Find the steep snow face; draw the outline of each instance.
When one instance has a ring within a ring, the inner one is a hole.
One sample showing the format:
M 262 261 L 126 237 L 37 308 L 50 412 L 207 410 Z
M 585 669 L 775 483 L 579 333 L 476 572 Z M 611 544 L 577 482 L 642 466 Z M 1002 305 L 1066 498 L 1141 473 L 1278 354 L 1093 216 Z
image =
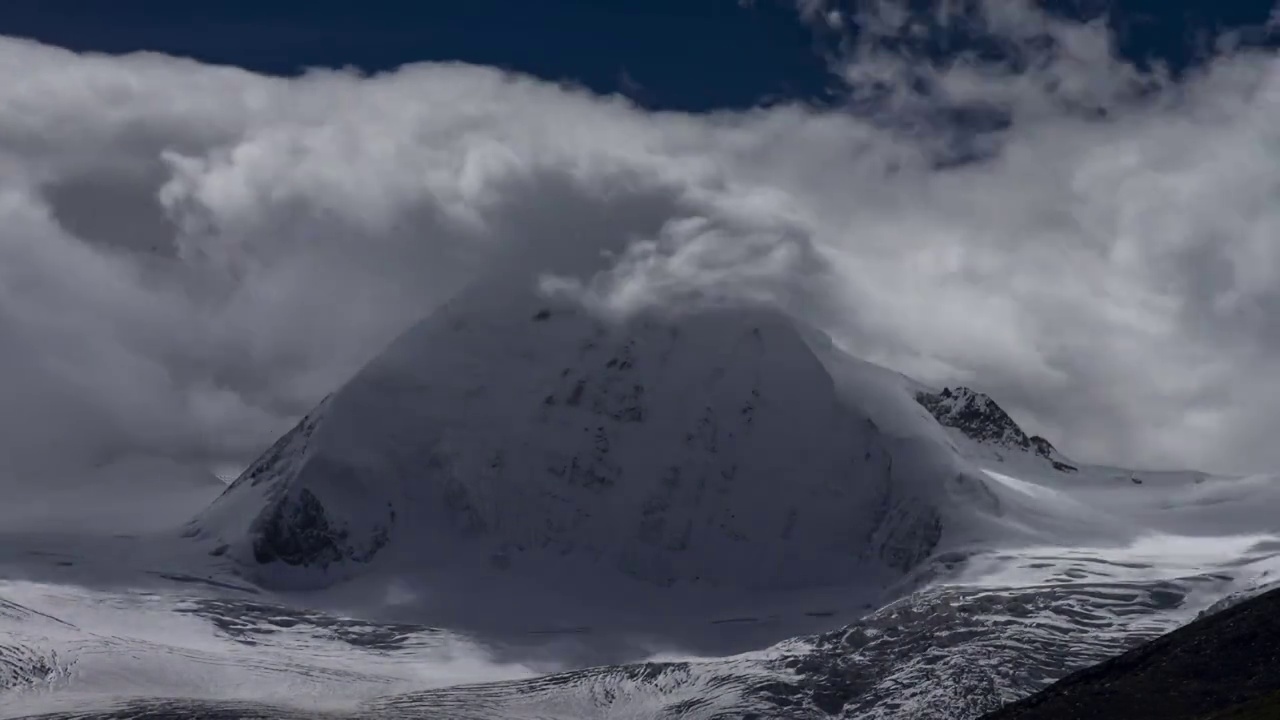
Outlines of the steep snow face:
M 828 369 L 793 321 L 774 311 L 743 307 L 707 309 L 678 315 L 646 315 L 616 325 L 597 320 L 579 308 L 518 290 L 485 288 L 464 295 L 412 329 L 250 467 L 196 523 L 193 532 L 220 537 L 233 557 L 260 571 L 262 581 L 328 583 L 373 562 L 432 566 L 468 554 L 502 570 L 566 555 L 606 566 L 651 584 L 771 588 L 798 587 L 901 574 L 928 556 L 943 538 L 942 483 L 954 471 L 895 460 L 885 437 L 867 412 L 837 388 Z

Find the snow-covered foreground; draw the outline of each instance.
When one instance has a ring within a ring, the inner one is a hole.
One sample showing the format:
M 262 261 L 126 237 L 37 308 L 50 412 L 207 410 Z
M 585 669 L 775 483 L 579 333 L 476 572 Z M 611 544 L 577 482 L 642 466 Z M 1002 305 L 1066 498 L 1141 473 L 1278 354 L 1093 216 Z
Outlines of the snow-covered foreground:
M 674 648 L 643 663 L 575 669 L 569 643 L 608 643 L 609 628 L 527 629 L 518 647 L 472 640 L 461 634 L 420 624 L 387 622 L 305 608 L 333 596 L 280 596 L 224 579 L 212 565 L 206 578 L 179 574 L 148 558 L 149 538 L 117 538 L 82 544 L 78 538 L 45 539 L 35 547 L 5 538 L 5 577 L 29 576 L 0 582 L 0 716 L 129 717 L 142 710 L 179 717 L 195 708 L 223 711 L 227 717 L 339 714 L 349 716 L 492 718 L 825 717 L 828 710 L 850 717 L 966 718 L 1025 694 L 1066 673 L 1184 623 L 1216 599 L 1280 571 L 1280 539 L 1273 536 L 1205 537 L 1155 536 L 1127 547 L 1032 547 L 936 558 L 910 579 L 915 591 L 872 611 L 839 604 L 840 593 L 814 593 L 809 610 L 786 619 L 767 606 L 739 617 L 703 618 L 708 634 L 757 636 L 784 635 L 823 624 L 840 628 L 726 658 L 676 657 Z M 519 598 L 510 599 L 510 613 L 519 615 Z
M 222 708 L 227 717 L 338 714 L 363 716 L 568 718 L 589 717 L 819 717 L 842 707 L 849 717 L 969 717 L 1033 690 L 1065 673 L 1181 624 L 1216 600 L 1280 574 L 1280 536 L 1266 534 L 1241 511 L 1271 502 L 1270 482 L 1171 475 L 1108 476 L 1108 471 L 1082 469 L 1069 488 L 1032 476 L 1016 480 L 1006 466 L 990 475 L 998 487 L 1103 516 L 1121 513 L 1151 529 L 1129 544 L 1016 547 L 940 554 L 873 599 L 854 586 L 743 601 L 737 612 L 654 619 L 670 628 L 665 651 L 624 644 L 618 617 L 611 626 L 520 626 L 522 597 L 476 598 L 481 605 L 507 608 L 510 626 L 479 639 L 413 619 L 412 595 L 341 612 L 354 595 L 349 588 L 301 594 L 275 593 L 245 583 L 223 558 L 172 551 L 182 546 L 179 529 L 134 535 L 67 528 L 60 534 L 25 531 L 7 534 L 0 548 L 0 715 L 13 718 L 49 712 L 70 717 L 130 716 L 141 711 L 179 716 L 195 707 Z M 725 650 L 757 642 L 764 650 L 728 657 L 677 657 L 681 633 L 695 646 L 718 641 Z M 633 664 L 587 668 L 581 653 L 596 645 L 594 652 Z M 1170 534 L 1178 523 L 1214 534 Z M 1214 528 L 1210 508 L 1220 509 L 1224 525 Z
M 1080 465 L 1021 429 L 989 398 L 962 388 L 937 392 L 855 359 L 774 312 L 737 309 L 606 323 L 536 296 L 495 291 L 465 295 L 407 335 L 307 418 L 231 485 L 161 462 L 116 462 L 0 515 L 0 716 L 206 717 L 693 718 L 791 717 L 970 718 L 1181 623 L 1226 597 L 1248 592 L 1280 577 L 1280 483 L 1274 477 L 1222 478 L 1191 472 L 1152 473 Z

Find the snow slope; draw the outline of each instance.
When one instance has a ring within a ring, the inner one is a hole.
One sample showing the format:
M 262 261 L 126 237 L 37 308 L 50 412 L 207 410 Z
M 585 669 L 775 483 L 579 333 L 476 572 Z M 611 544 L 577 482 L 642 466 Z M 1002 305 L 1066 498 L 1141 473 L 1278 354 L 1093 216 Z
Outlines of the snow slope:
M 91 495 L 29 500 L 28 522 L 4 525 L 0 553 L 0 716 L 159 717 L 205 712 L 211 717 L 738 718 L 747 717 L 970 718 L 1280 578 L 1280 485 L 1274 477 L 1224 478 L 1191 472 L 1155 473 L 1077 464 L 1041 438 L 1029 437 L 991 398 L 966 388 L 932 389 L 850 356 L 820 334 L 771 309 L 715 305 L 609 322 L 515 282 L 477 286 L 411 330 L 298 424 L 226 489 L 182 468 L 145 463 L 112 471 Z M 157 505 L 133 510 L 119 499 L 132 487 L 148 487 Z
M 936 558 L 917 570 L 934 576 L 919 588 L 839 629 L 727 658 L 660 656 L 643 663 L 557 671 L 511 662 L 501 647 L 486 647 L 441 628 L 365 620 L 305 609 L 296 602 L 250 586 L 220 587 L 173 575 L 143 585 L 115 562 L 120 588 L 85 588 L 75 574 L 33 582 L 0 582 L 7 609 L 0 617 L 0 633 L 18 653 L 0 653 L 0 665 L 38 671 L 40 676 L 5 691 L 0 717 L 22 717 L 45 711 L 56 717 L 204 717 L 573 718 L 969 718 L 1036 689 L 1071 670 L 1101 659 L 1181 624 L 1243 579 L 1280 568 L 1274 544 L 1205 540 L 1194 551 L 1159 541 L 1108 550 L 1046 547 Z M 772 620 L 763 616 L 715 620 L 722 631 Z M 837 625 L 838 607 L 814 605 L 810 611 Z M 59 555 L 90 563 L 94 555 L 83 547 Z M 584 641 L 602 638 L 602 627 L 579 629 Z

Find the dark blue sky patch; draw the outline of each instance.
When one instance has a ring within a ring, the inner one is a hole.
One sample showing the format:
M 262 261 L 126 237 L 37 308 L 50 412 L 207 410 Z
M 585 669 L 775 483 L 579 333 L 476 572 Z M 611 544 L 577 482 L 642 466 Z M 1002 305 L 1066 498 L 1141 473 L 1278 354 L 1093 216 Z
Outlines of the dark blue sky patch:
M 178 3 L 168 0 L 6 0 L 0 4 L 0 34 L 27 37 L 68 48 L 116 53 L 150 50 L 276 74 L 293 74 L 311 66 L 335 67 L 354 66 L 371 73 L 418 61 L 461 61 L 499 66 L 554 80 L 569 80 L 599 92 L 624 92 L 648 107 L 693 110 L 746 107 L 776 100 L 830 101 L 837 86 L 823 57 L 837 41 L 800 23 L 793 3 L 779 0 L 491 0 L 392 2 L 384 0 L 223 0 L 201 3 Z M 1161 61 L 1180 71 L 1208 54 L 1225 31 L 1241 30 L 1246 43 L 1273 44 L 1278 36 L 1261 28 L 1271 13 L 1274 0 L 1046 0 L 1045 4 L 1059 14 L 1086 19 L 1107 11 L 1122 54 L 1138 62 Z M 973 48 L 973 39 L 960 35 L 931 37 L 929 52 L 935 57 Z M 863 0 L 844 0 L 844 9 L 856 8 Z M 916 6 L 934 0 L 904 0 Z
M 746 9 L 733 0 L 489 0 L 393 2 L 223 0 L 196 4 L 148 0 L 93 2 L 58 0 L 8 0 L 0 5 L 0 33 L 28 37 L 75 49 L 115 53 L 152 50 L 276 74 L 294 74 L 309 66 L 355 66 L 370 72 L 391 69 L 409 62 L 458 60 L 518 70 L 551 80 L 570 80 L 600 92 L 623 91 L 652 106 L 689 109 L 750 106 L 778 98 L 821 99 L 832 80 L 807 28 L 803 27 L 790 7 L 767 1 Z

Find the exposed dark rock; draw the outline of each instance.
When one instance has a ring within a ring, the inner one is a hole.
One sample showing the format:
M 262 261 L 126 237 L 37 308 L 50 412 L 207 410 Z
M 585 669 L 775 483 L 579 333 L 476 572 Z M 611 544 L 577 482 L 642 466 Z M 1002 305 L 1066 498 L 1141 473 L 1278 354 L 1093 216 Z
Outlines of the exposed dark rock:
M 1052 451 L 1052 446 L 1041 437 L 1035 444 L 1001 407 L 988 396 L 963 387 L 947 388 L 936 394 L 920 392 L 915 396 L 919 403 L 931 412 L 938 421 L 945 426 L 958 429 L 969 438 L 979 441 L 1013 447 L 1046 455 Z
M 255 533 L 252 546 L 255 561 L 262 565 L 278 561 L 292 566 L 313 566 L 325 568 L 333 563 L 345 560 L 368 562 L 389 541 L 389 526 L 394 520 L 394 512 L 389 516 L 387 524 L 378 527 L 364 548 L 355 547 L 350 541 L 347 529 L 331 521 L 321 501 L 309 489 L 303 488 L 294 495 L 287 496 L 275 502 L 255 523 Z
M 1057 450 L 1048 440 L 1040 436 L 1031 436 L 1029 439 L 1030 444 L 1036 454 L 1044 457 L 1048 457 Z
M 254 558 L 260 565 L 278 561 L 291 565 L 314 565 L 325 567 L 342 559 L 346 554 L 344 550 L 347 535 L 346 530 L 332 527 L 323 506 L 313 493 L 304 488 L 298 492 L 296 498 L 286 498 L 279 501 L 260 519 L 260 526 L 253 543 Z
M 1040 436 L 1028 436 L 1006 412 L 988 395 L 964 387 L 945 388 L 939 393 L 920 392 L 916 394 L 916 401 L 928 410 L 944 426 L 954 428 L 973 440 L 997 446 L 1024 451 L 1049 460 L 1054 468 L 1061 472 L 1077 472 L 1078 468 L 1061 460 L 1057 450 L 1048 440 Z

